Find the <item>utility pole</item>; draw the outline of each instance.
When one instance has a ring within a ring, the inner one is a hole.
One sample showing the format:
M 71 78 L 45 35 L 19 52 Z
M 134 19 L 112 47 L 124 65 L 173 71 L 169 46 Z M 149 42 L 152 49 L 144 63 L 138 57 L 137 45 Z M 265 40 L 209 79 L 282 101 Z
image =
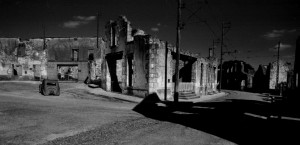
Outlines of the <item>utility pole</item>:
M 181 9 L 182 7 L 181 0 L 178 0 L 177 18 L 177 29 L 176 46 L 176 56 L 175 73 L 175 77 L 174 94 L 174 102 L 176 103 L 178 102 L 179 94 L 179 68 L 180 52 L 180 31 L 182 26 L 181 25 Z
M 220 75 L 219 86 L 219 90 L 221 93 L 221 89 L 222 87 L 221 88 L 222 84 L 222 65 L 223 61 L 222 63 L 223 59 L 223 38 L 224 34 L 223 36 L 224 30 L 224 22 L 222 22 L 222 26 L 220 27 L 222 27 L 221 31 L 222 29 L 221 34 L 221 45 L 220 60 Z
M 229 28 L 231 27 L 227 25 L 230 25 L 230 23 L 228 23 L 222 22 L 222 26 L 221 37 L 221 45 L 220 60 L 220 75 L 219 86 L 219 90 L 220 92 L 222 88 L 221 84 L 222 86 L 222 73 L 223 69 L 222 71 L 223 56 L 224 52 L 223 54 L 223 48 L 224 42 L 223 44 L 224 38 L 225 33 L 226 33 L 228 32 L 224 32 L 225 28 Z M 225 26 L 226 24 L 227 26 Z
M 99 19 L 100 15 L 98 11 L 97 16 L 97 45 L 96 43 L 97 47 L 96 45 L 97 49 L 99 46 L 99 21 L 100 17 Z
M 215 56 L 215 44 L 220 43 L 220 39 L 214 40 L 213 38 L 213 46 L 212 44 L 213 52 L 213 56 Z
M 45 28 L 46 30 L 45 25 L 45 19 L 43 22 L 43 50 L 47 49 L 46 48 L 46 31 Z
M 165 102 L 167 99 L 167 82 L 168 78 L 167 71 L 167 61 L 168 57 L 167 59 L 168 55 L 168 43 L 166 40 L 165 47 L 165 83 L 164 98 Z
M 45 17 L 47 13 L 47 9 L 49 5 L 48 4 L 48 0 L 46 0 L 44 4 L 44 8 L 43 12 L 44 14 L 42 28 L 43 26 L 43 50 L 47 49 L 46 48 L 46 26 Z
M 280 41 L 278 42 L 277 51 L 277 68 L 276 81 L 276 85 L 277 89 L 281 89 L 279 87 L 279 55 L 280 45 Z

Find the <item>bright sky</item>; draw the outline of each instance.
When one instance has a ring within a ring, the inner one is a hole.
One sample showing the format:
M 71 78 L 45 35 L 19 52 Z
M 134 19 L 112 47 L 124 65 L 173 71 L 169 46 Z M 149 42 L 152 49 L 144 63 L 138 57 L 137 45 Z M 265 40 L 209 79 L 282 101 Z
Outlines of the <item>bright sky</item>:
M 182 0 L 186 7 L 182 11 L 182 17 L 185 24 L 184 28 L 182 32 L 181 48 L 194 53 L 199 53 L 203 56 L 208 56 L 208 47 L 212 47 L 213 41 L 221 37 L 221 22 L 231 22 L 230 28 L 227 32 L 224 39 L 225 51 L 233 51 L 237 49 L 238 53 L 225 54 L 225 60 L 236 59 L 243 60 L 257 69 L 259 64 L 266 64 L 276 60 L 275 56 L 277 52 L 274 48 L 280 40 L 281 42 L 281 58 L 293 64 L 296 40 L 300 33 L 300 0 L 206 0 Z M 177 0 L 0 0 L 0 37 L 14 37 L 29 38 L 42 37 L 43 32 L 42 25 L 45 21 L 46 29 L 46 37 L 91 37 L 96 36 L 96 14 L 100 10 L 100 35 L 104 37 L 104 25 L 107 21 L 116 19 L 120 15 L 125 15 L 132 24 L 133 27 L 143 29 L 146 33 L 175 45 L 176 35 L 176 16 Z M 216 52 L 218 58 L 220 55 L 220 45 L 216 43 Z

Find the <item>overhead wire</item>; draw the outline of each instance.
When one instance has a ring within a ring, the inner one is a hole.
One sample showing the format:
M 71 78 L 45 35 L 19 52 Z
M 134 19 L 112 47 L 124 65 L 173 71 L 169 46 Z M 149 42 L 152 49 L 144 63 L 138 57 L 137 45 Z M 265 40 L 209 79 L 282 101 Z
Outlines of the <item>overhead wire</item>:
M 184 8 L 192 14 L 190 15 L 189 15 L 186 21 L 187 23 L 192 17 L 196 17 L 199 21 L 199 23 L 204 23 L 209 29 L 213 34 L 215 38 L 216 37 L 219 38 L 215 31 L 213 29 L 209 24 L 207 21 L 208 20 L 204 20 L 198 15 L 197 14 L 202 8 L 203 7 L 199 7 L 196 11 L 194 11 L 186 7 Z
M 217 24 L 217 26 L 221 26 L 221 24 L 214 13 L 213 12 L 213 11 L 209 3 L 207 3 L 207 7 L 208 7 L 210 11 L 209 10 L 210 14 L 216 22 Z M 221 29 L 221 31 L 222 31 L 222 30 Z

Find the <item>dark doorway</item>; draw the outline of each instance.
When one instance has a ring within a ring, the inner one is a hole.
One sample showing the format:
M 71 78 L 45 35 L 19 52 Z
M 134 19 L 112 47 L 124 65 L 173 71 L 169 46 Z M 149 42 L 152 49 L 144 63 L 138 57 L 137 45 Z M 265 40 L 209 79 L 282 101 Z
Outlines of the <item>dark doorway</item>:
M 196 60 L 198 59 L 190 56 L 180 54 L 182 55 L 180 55 L 179 70 L 180 68 L 179 73 L 179 82 L 192 82 L 192 78 L 193 66 L 194 62 L 198 61 Z M 175 57 L 176 55 L 177 54 L 172 52 L 172 58 L 174 62 L 175 63 L 176 63 L 176 59 Z M 172 77 L 172 81 L 175 82 L 175 72 L 174 75 Z M 175 67 L 175 64 L 174 65 Z
M 13 76 L 17 76 L 18 74 L 16 69 L 15 68 L 14 64 L 12 64 L 12 66 Z
M 127 92 L 129 94 L 133 94 L 133 88 L 132 90 L 133 86 L 133 54 L 129 54 L 127 57 L 128 65 L 127 69 L 128 69 L 127 73 L 128 71 L 127 77 L 128 81 Z
M 129 54 L 131 55 L 128 55 L 128 86 L 131 87 L 132 87 L 132 83 L 133 69 L 133 63 L 132 65 L 133 58 L 133 54 Z
M 119 77 L 120 78 L 120 74 L 119 73 L 122 66 L 116 64 L 122 60 L 123 53 L 121 52 L 116 52 L 118 53 L 113 53 L 107 54 L 106 58 L 108 66 L 109 71 L 111 78 L 111 87 L 112 91 L 117 92 L 122 92 L 122 90 L 120 86 L 122 80 L 117 78 Z
M 192 66 L 193 62 L 185 62 L 183 67 L 184 68 L 180 69 L 179 76 L 181 78 L 182 82 L 191 82 L 192 78 Z

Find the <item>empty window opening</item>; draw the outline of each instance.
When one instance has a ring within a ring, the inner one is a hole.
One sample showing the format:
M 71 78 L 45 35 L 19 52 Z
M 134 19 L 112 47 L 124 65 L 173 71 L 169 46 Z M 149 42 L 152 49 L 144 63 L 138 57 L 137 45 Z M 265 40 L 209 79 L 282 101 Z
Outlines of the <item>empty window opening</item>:
M 72 61 L 78 61 L 78 54 L 79 50 L 77 49 L 73 49 L 72 52 Z

